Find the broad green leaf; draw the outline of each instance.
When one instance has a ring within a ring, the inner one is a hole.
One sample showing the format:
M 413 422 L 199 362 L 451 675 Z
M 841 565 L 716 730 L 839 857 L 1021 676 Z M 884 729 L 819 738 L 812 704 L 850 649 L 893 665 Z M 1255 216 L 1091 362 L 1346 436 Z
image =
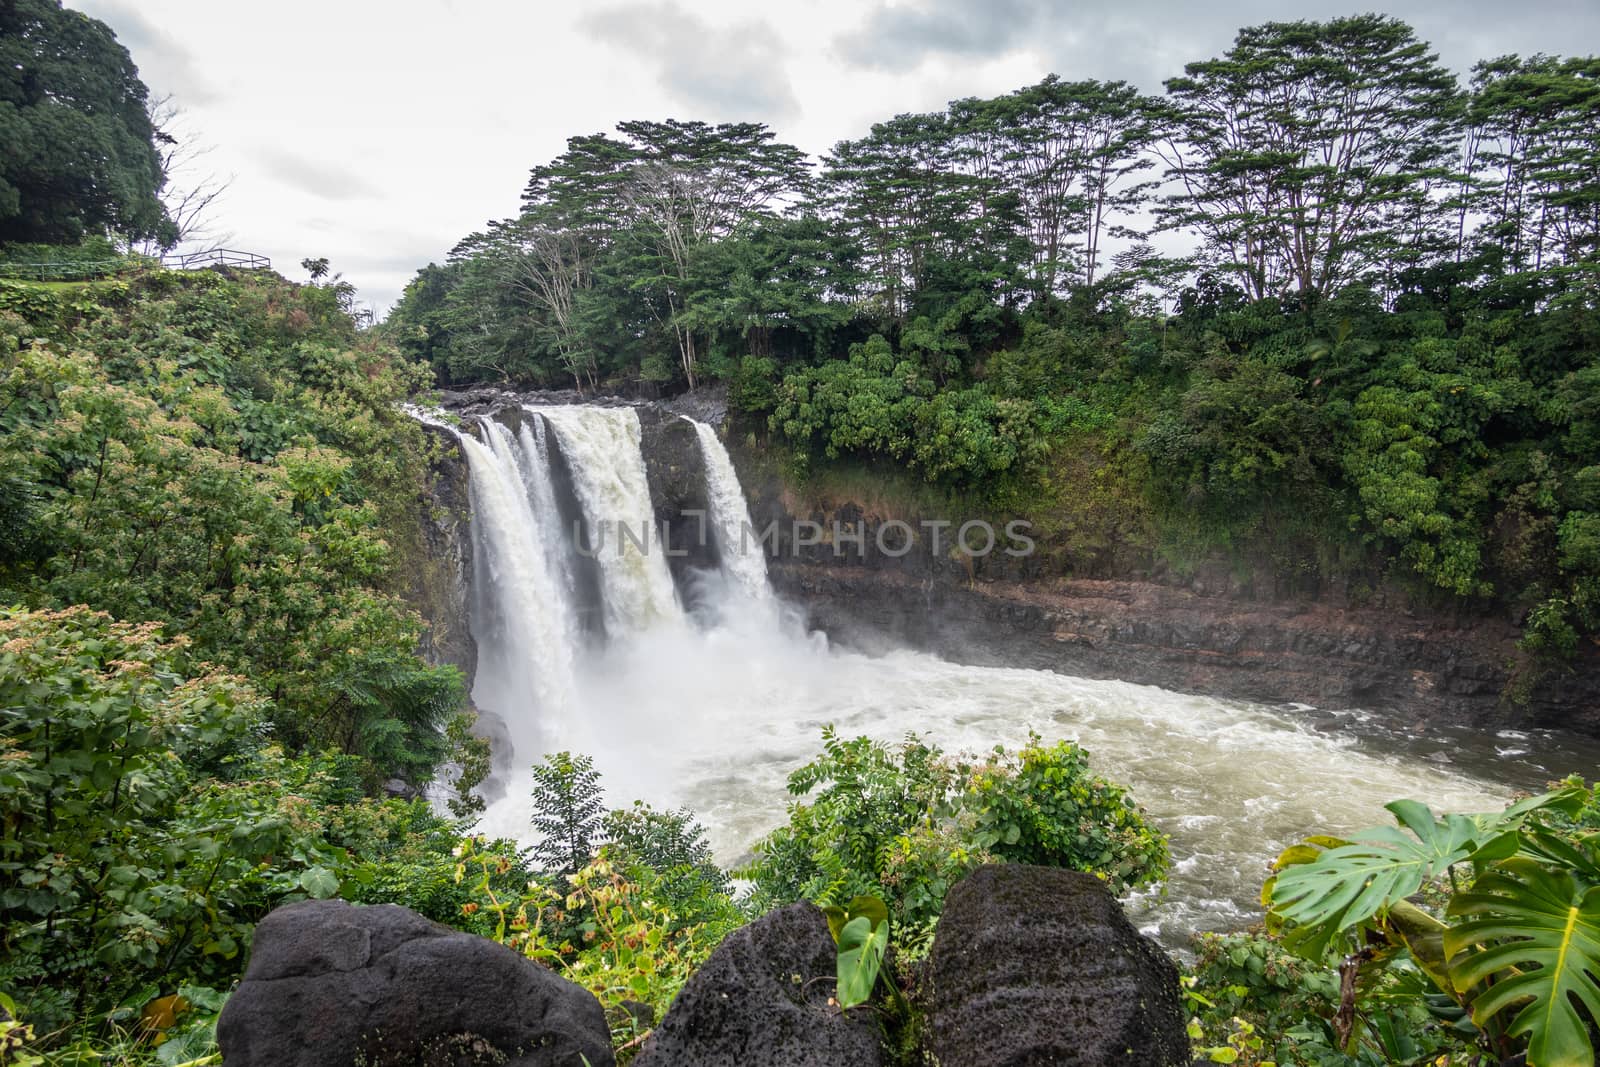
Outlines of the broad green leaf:
M 1424 881 L 1444 874 L 1451 865 L 1470 858 L 1481 830 L 1469 817 L 1452 815 L 1436 821 L 1423 805 L 1402 800 L 1388 806 L 1411 834 L 1387 827 L 1364 831 L 1350 844 L 1327 850 L 1313 862 L 1290 865 L 1279 873 L 1271 894 L 1273 912 L 1299 926 L 1325 929 L 1329 935 L 1353 927 L 1418 891 Z
M 1452 990 L 1442 938 L 1448 926 L 1404 899 L 1391 904 L 1384 917 L 1383 923 L 1386 933 L 1409 950 L 1414 961 L 1440 989 L 1448 992 Z
M 844 908 L 834 905 L 827 905 L 820 908 L 828 923 L 830 934 L 836 945 L 839 943 L 842 930 L 849 918 Z
M 863 916 L 867 917 L 875 927 L 888 921 L 888 909 L 886 903 L 878 897 L 861 895 L 852 898 L 847 907 L 850 917 Z
M 819 907 L 827 920 L 832 938 L 838 945 L 843 927 L 849 920 L 859 916 L 866 916 L 874 927 L 889 920 L 887 905 L 877 897 L 861 895 L 855 897 L 844 907 L 833 905 Z
M 1564 870 L 1550 870 L 1529 858 L 1517 857 L 1505 861 L 1450 903 L 1451 915 L 1473 917 L 1443 935 L 1453 981 L 1459 989 L 1469 989 L 1494 977 L 1494 982 L 1472 1002 L 1472 1017 L 1480 1025 L 1509 1010 L 1516 1011 L 1505 1032 L 1529 1038 L 1529 1067 L 1592 1067 L 1595 1055 L 1588 1036 L 1590 1022 L 1600 1021 L 1600 886 L 1587 886 Z
M 888 942 L 888 923 L 879 923 L 875 927 L 867 916 L 858 916 L 846 923 L 840 934 L 837 967 L 838 988 L 836 998 L 842 1010 L 868 1002 L 876 983 Z
M 318 866 L 307 869 L 299 878 L 299 884 L 313 899 L 325 899 L 333 897 L 339 890 L 339 879 L 334 873 L 322 867 Z
M 1523 800 L 1496 814 L 1435 816 L 1427 806 L 1415 800 L 1398 800 L 1386 805 L 1400 826 L 1370 829 L 1357 834 L 1353 840 L 1334 845 L 1332 839 L 1316 839 L 1284 850 L 1275 866 L 1277 873 L 1263 888 L 1263 902 L 1269 907 L 1269 920 L 1293 925 L 1284 942 L 1298 954 L 1315 957 L 1325 953 L 1336 935 L 1382 915 L 1419 890 L 1425 881 L 1443 876 L 1453 864 L 1470 860 L 1479 865 L 1504 858 L 1516 850 L 1517 837 L 1511 832 L 1533 814 L 1544 809 L 1567 810 L 1581 801 L 1580 791 L 1569 787 Z M 1436 975 L 1436 960 L 1423 964 Z M 1313 846 L 1324 850 L 1311 858 Z

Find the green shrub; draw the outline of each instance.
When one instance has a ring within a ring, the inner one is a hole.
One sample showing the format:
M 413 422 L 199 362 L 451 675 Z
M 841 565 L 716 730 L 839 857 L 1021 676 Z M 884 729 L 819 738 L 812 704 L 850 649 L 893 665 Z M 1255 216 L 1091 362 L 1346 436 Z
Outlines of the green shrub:
M 1116 891 L 1162 880 L 1168 860 L 1165 840 L 1121 789 L 1089 773 L 1086 753 L 1067 743 L 1043 748 L 1036 738 L 1014 758 L 998 748 L 982 762 L 959 761 L 912 737 L 894 749 L 867 738 L 841 739 L 831 727 L 824 730 L 824 754 L 791 774 L 788 790 L 801 799 L 789 804 L 788 822 L 755 845 L 756 859 L 738 874 L 752 881 L 752 907 L 764 909 L 804 898 L 834 905 L 858 896 L 878 896 L 889 903 L 898 944 L 921 940 L 940 911 L 947 888 L 979 863 L 1006 859 L 1085 870 L 1104 878 Z
M 60 612 L 0 612 L 0 735 L 6 742 L 0 766 L 0 819 L 6 828 L 0 858 L 0 933 L 5 949 L 0 984 L 12 989 L 47 1030 L 62 1026 L 71 1015 L 108 1009 L 131 997 L 140 1004 L 177 980 L 222 984 L 236 971 L 254 921 L 276 902 L 298 895 L 327 896 L 337 890 L 336 856 L 284 802 L 271 779 L 224 782 L 254 747 L 263 703 L 241 680 L 217 673 L 185 676 L 182 641 L 163 642 L 156 626 L 118 623 L 82 607 Z
M 732 903 L 733 885 L 729 875 L 716 864 L 703 828 L 688 810 L 658 811 L 638 801 L 631 808 L 610 810 L 602 817 L 606 857 L 637 881 L 650 881 L 656 898 L 664 904 L 676 925 L 736 925 L 743 916 Z
M 974 842 L 1006 861 L 1090 871 L 1100 875 L 1117 892 L 1163 880 L 1170 861 L 1166 838 L 1150 824 L 1125 789 L 1089 773 L 1087 752 L 1065 741 L 1045 748 L 1035 734 L 1029 745 L 1012 757 L 997 748 L 992 759 L 978 770 L 964 803 L 975 817 Z

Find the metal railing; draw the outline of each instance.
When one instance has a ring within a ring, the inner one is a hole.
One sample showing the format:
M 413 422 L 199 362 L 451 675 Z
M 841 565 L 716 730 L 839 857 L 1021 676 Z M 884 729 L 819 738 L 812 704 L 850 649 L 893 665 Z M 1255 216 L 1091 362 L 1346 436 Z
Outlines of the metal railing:
M 269 258 L 258 254 L 228 249 L 213 249 L 184 255 L 170 255 L 161 257 L 161 264 L 171 269 L 200 269 L 214 267 L 225 267 L 241 269 L 270 269 L 271 263 Z
M 0 279 L 36 281 L 86 281 L 109 277 L 126 272 L 150 261 L 135 256 L 110 260 L 0 263 Z M 188 254 L 161 256 L 158 261 L 162 268 L 180 270 L 226 268 L 254 270 L 271 268 L 271 261 L 267 256 L 230 249 L 212 249 Z

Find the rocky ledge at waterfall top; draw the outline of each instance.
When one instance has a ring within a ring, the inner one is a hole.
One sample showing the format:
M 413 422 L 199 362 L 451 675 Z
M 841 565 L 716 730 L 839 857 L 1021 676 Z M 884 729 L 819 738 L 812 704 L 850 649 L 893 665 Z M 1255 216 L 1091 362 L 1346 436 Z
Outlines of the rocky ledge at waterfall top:
M 1600 735 L 1600 647 L 1585 647 L 1566 670 L 1547 676 L 1519 706 L 1506 703 L 1519 629 L 1502 617 L 1428 614 L 1253 595 L 1208 573 L 1182 584 L 1122 578 L 1083 579 L 1044 572 L 1027 561 L 953 559 L 921 542 L 903 558 L 835 556 L 831 543 L 797 545 L 792 535 L 795 521 L 863 526 L 869 542 L 890 517 L 854 503 L 812 509 L 753 450 L 736 439 L 729 442 L 758 530 L 776 521 L 779 535 L 768 570 L 776 591 L 806 608 L 811 624 L 842 644 L 873 651 L 904 644 L 970 664 L 1044 669 L 1093 678 L 1114 678 L 1211 696 L 1401 713 L 1421 727 L 1436 721 L 1486 726 L 1549 726 Z M 723 419 L 719 396 L 698 396 L 666 402 L 600 400 L 639 408 L 657 522 L 670 532 L 686 509 L 705 499 L 704 474 L 680 414 L 716 424 Z M 450 571 L 461 574 L 466 472 L 460 457 L 440 459 L 430 540 L 453 549 Z M 465 415 L 492 415 L 521 405 L 585 402 L 575 393 L 521 394 L 487 389 L 445 395 L 446 407 Z M 416 604 L 436 634 L 465 635 L 461 596 L 435 583 Z M 470 639 L 435 641 L 435 658 L 472 670 Z

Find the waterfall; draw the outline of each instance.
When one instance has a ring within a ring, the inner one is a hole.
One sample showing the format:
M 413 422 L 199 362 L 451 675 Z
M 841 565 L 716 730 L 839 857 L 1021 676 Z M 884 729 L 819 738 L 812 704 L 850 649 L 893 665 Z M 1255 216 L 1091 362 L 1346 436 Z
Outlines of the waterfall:
M 541 525 L 540 541 L 552 574 L 560 581 L 564 595 L 563 604 L 551 606 L 571 616 L 578 599 L 577 573 L 574 561 L 568 558 L 569 542 L 565 531 L 559 529 L 561 521 L 552 478 L 545 422 L 542 416 L 528 411 L 519 430 L 519 440 L 525 461 L 521 467 L 531 506 Z
M 472 631 L 480 652 L 472 697 L 480 706 L 492 710 L 505 721 L 519 759 L 545 750 L 549 725 L 574 706 L 574 666 L 578 637 L 566 581 L 547 548 L 560 543 L 555 509 L 534 506 L 540 484 L 548 489 L 548 469 L 540 470 L 544 458 L 512 437 L 510 430 L 491 419 L 479 419 L 487 445 L 465 434 L 458 435 L 468 460 L 474 540 Z
M 572 472 L 575 491 L 585 515 L 588 551 L 594 554 L 599 565 L 607 633 L 614 636 L 642 631 L 656 624 L 681 621 L 683 614 L 657 533 L 641 446 L 642 430 L 634 409 L 565 405 L 525 409 L 542 416 L 554 433 Z
M 726 449 L 713 428 L 705 423 L 694 421 L 703 457 L 711 524 L 720 556 L 722 573 L 730 586 L 754 602 L 765 603 L 771 599 L 764 548 L 753 528 L 744 494 Z

